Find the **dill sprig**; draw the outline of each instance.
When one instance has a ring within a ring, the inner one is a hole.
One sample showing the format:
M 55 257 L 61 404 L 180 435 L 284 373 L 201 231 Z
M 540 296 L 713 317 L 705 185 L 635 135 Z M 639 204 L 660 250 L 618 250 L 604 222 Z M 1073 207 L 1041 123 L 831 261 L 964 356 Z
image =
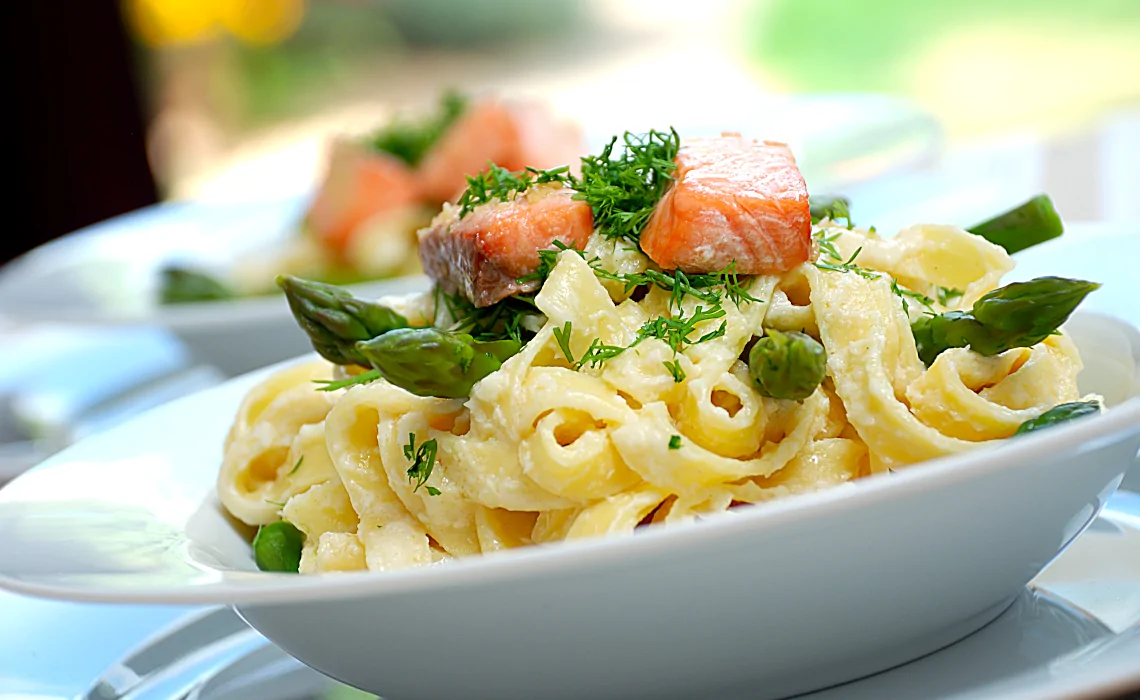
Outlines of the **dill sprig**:
M 675 159 L 680 147 L 680 139 L 675 129 L 670 128 L 667 132 L 652 130 L 645 134 L 633 134 L 626 132 L 622 137 L 623 147 L 620 154 L 614 156 L 619 137 L 614 137 L 599 155 L 584 156 L 581 160 L 581 176 L 572 179 L 571 186 L 577 191 L 573 198 L 586 202 L 591 206 L 597 230 L 608 238 L 627 239 L 636 243 L 660 199 L 673 181 L 673 174 L 676 169 Z
M 301 455 L 296 462 L 293 467 L 285 476 L 290 476 L 297 472 L 302 465 L 304 460 L 304 455 Z
M 945 307 L 948 307 L 953 300 L 960 298 L 964 295 L 964 291 L 956 289 L 943 287 L 937 287 L 936 294 L 939 303 Z
M 468 186 L 458 201 L 461 219 L 478 206 L 496 200 L 506 202 L 513 194 L 525 191 L 533 185 L 551 182 L 569 183 L 571 179 L 568 165 L 544 171 L 529 166 L 520 171 L 510 171 L 489 161 L 487 170 L 474 176 L 467 176 Z
M 809 197 L 810 213 L 812 224 L 816 224 L 825 218 L 837 223 L 841 218 L 849 229 L 853 226 L 849 208 L 851 203 L 846 198 L 839 196 L 818 195 Z
M 714 304 L 721 302 L 722 296 L 715 288 L 724 286 L 724 295 L 739 306 L 746 302 L 760 302 L 745 289 L 749 277 L 738 274 L 733 261 L 721 271 L 699 274 L 687 274 L 680 270 L 669 272 L 650 270 L 638 273 L 616 273 L 603 268 L 599 258 L 595 257 L 587 261 L 597 278 L 622 283 L 627 294 L 638 287 L 655 286 L 671 293 L 670 306 L 679 309 L 684 296 L 691 295 L 707 303 Z M 557 262 L 558 255 L 565 251 L 573 251 L 586 260 L 585 252 L 556 240 L 553 249 L 539 250 L 540 263 L 535 272 L 516 280 L 519 284 L 546 280 Z
M 865 268 L 854 263 L 856 259 L 862 251 L 862 247 L 858 248 L 849 258 L 844 259 L 834 244 L 842 232 L 826 234 L 824 230 L 817 230 L 813 235 L 821 253 L 836 262 L 825 262 L 818 260 L 813 263 L 815 267 L 822 270 L 857 274 L 865 279 L 889 278 L 892 292 L 900 298 L 904 312 L 909 313 L 909 303 L 907 299 L 916 301 L 929 309 L 933 308 L 935 300 L 925 295 L 901 286 L 895 278 L 885 273 Z M 939 300 L 945 305 L 943 294 L 962 296 L 962 291 L 939 288 Z
M 535 335 L 523 323 L 527 317 L 538 317 L 540 313 L 535 305 L 533 294 L 521 294 L 512 296 L 486 307 L 476 307 L 460 294 L 448 294 L 437 286 L 434 292 L 435 310 L 433 316 L 438 319 L 441 301 L 446 307 L 453 323 L 447 330 L 459 333 L 467 333 L 477 342 L 487 342 L 506 339 L 524 343 Z
M 430 439 L 417 446 L 415 433 L 409 433 L 409 443 L 403 447 L 403 453 L 408 461 L 412 463 L 407 472 L 409 480 L 415 482 L 413 493 L 426 484 L 432 473 L 436 459 L 438 447 L 436 439 Z M 440 490 L 427 485 L 426 490 L 428 494 L 433 496 L 440 495 Z
M 332 391 L 353 386 L 366 384 L 381 378 L 380 372 L 374 368 L 351 377 L 340 380 L 314 380 L 314 383 L 322 385 L 316 390 L 321 391 Z
M 701 306 L 695 307 L 691 316 L 686 318 L 684 314 L 674 317 L 658 317 L 647 322 L 638 330 L 638 339 L 634 342 L 634 346 L 645 339 L 654 338 L 663 340 L 675 353 L 681 351 L 686 345 L 702 343 L 724 335 L 726 331 L 726 322 L 722 322 L 717 329 L 701 336 L 698 340 L 694 341 L 689 338 L 700 322 L 721 318 L 727 314 L 719 304 L 707 309 Z
M 899 285 L 897 279 L 891 277 L 891 291 L 900 297 L 904 312 L 909 314 L 909 307 L 908 298 L 917 301 L 929 309 L 933 309 L 934 299 L 915 291 L 906 288 Z
M 577 371 L 587 365 L 593 368 L 600 366 L 603 362 L 617 356 L 626 351 L 627 347 L 616 346 L 604 344 L 599 338 L 594 338 L 590 345 L 580 358 L 575 359 L 570 346 L 570 340 L 572 332 L 572 322 L 568 321 L 560 328 L 555 328 L 553 332 L 556 341 L 573 370 Z
M 885 274 L 879 272 L 870 270 L 854 264 L 855 260 L 863 250 L 860 246 L 847 260 L 837 263 L 830 263 L 815 261 L 814 266 L 822 270 L 854 273 L 866 279 L 875 279 Z M 839 261 L 843 258 L 835 258 Z
M 398 158 L 411 167 L 416 167 L 430 149 L 467 108 L 467 99 L 462 95 L 453 91 L 448 91 L 442 97 L 436 114 L 416 121 L 396 120 L 368 138 L 368 142 L 374 149 L 388 153 Z

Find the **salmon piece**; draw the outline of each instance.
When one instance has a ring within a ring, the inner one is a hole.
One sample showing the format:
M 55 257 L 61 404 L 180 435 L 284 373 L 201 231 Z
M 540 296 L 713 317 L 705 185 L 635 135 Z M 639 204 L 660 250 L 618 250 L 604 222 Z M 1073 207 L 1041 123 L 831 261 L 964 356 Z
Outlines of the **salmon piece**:
M 485 100 L 471 105 L 428 151 L 417 171 L 422 194 L 425 198 L 439 202 L 454 200 L 467 186 L 466 177 L 485 171 L 489 161 L 514 172 L 528 166 L 540 169 L 547 169 L 576 163 L 586 148 L 580 131 L 573 125 L 556 120 L 550 112 L 538 105 Z
M 811 222 L 806 184 L 787 145 L 780 143 L 746 139 L 735 133 L 724 133 L 721 137 L 689 140 L 683 143 L 676 159 L 675 182 L 662 198 L 639 238 L 642 250 L 663 269 L 677 269 L 693 273 L 709 273 L 725 269 L 731 262 L 740 274 L 771 274 L 784 272 L 808 260 L 811 249 Z
M 518 279 L 534 272 L 540 264 L 539 250 L 552 249 L 556 240 L 582 250 L 593 230 L 592 210 L 588 204 L 571 199 L 574 191 L 560 187 L 560 182 L 534 186 L 513 200 L 483 204 L 460 219 L 458 206 L 446 205 L 430 226 L 419 231 L 419 253 L 425 272 L 448 294 L 461 294 L 478 307 L 487 307 L 512 295 L 533 291 L 540 286 L 539 280 L 519 284 Z
M 417 204 L 419 200 L 418 185 L 413 172 L 400 160 L 388 154 L 376 151 L 364 144 L 345 139 L 337 139 L 331 144 L 325 176 L 306 217 L 308 227 L 320 242 L 337 257 L 343 258 L 354 234 L 364 223 L 385 212 L 395 212 Z

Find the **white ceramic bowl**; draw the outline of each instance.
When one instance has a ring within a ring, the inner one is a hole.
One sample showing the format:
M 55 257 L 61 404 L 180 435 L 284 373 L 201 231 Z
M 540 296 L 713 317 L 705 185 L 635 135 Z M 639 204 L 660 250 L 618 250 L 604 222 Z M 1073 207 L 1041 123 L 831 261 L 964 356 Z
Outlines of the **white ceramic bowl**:
M 1129 398 L 1105 415 L 1008 441 L 1002 445 L 692 524 L 644 531 L 635 536 L 529 548 L 402 573 L 295 576 L 256 572 L 247 541 L 220 511 L 212 492 L 223 439 L 241 396 L 268 369 L 165 406 L 66 450 L 0 490 L 0 585 L 21 593 L 81 600 L 140 603 L 227 603 L 279 646 L 322 672 L 393 700 L 424 698 L 711 698 L 741 692 L 751 698 L 783 696 L 846 681 L 926 654 L 977 629 L 1000 613 L 1027 583 L 1091 522 L 1140 449 L 1140 398 Z M 1131 358 L 1134 379 L 1140 348 L 1136 331 L 1105 317 L 1078 314 L 1072 330 L 1090 369 L 1081 375 L 1082 389 L 1120 395 L 1121 357 Z
M 261 251 L 279 249 L 287 238 L 293 235 L 308 198 L 292 197 L 283 199 L 232 204 L 174 203 L 160 204 L 102 222 L 44 245 L 0 268 L 0 315 L 28 322 L 51 322 L 67 324 L 129 325 L 146 324 L 166 328 L 185 342 L 197 360 L 216 366 L 229 375 L 239 374 L 304 353 L 310 349 L 306 336 L 298 330 L 283 298 L 277 295 L 228 301 L 165 305 L 157 303 L 161 268 L 173 262 L 202 266 L 212 270 L 227 270 L 242 256 Z M 374 282 L 350 287 L 358 295 L 369 298 L 428 289 L 427 279 L 421 276 Z

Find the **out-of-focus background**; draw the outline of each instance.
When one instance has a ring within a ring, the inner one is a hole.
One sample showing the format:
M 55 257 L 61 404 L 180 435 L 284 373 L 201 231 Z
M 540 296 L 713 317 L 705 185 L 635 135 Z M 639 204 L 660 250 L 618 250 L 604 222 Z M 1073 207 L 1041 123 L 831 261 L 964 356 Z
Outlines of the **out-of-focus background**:
M 746 131 L 763 99 L 807 93 L 876 93 L 900 97 L 935 120 L 948 149 L 1000 144 L 998 151 L 1038 169 L 1068 218 L 1099 218 L 1118 214 L 1112 193 L 1100 191 L 1116 162 L 1104 136 L 1131 127 L 1133 154 L 1140 99 L 1140 4 L 1132 0 L 964 0 L 922 3 L 899 0 L 219 0 L 93 0 L 63 9 L 50 3 L 27 3 L 5 10 L 8 60 L 15 78 L 17 188 L 0 261 L 60 234 L 160 199 L 238 201 L 306 192 L 319 174 L 323 147 L 330 133 L 366 131 L 398 112 L 427 107 L 444 87 L 541 97 L 590 128 L 709 119 Z

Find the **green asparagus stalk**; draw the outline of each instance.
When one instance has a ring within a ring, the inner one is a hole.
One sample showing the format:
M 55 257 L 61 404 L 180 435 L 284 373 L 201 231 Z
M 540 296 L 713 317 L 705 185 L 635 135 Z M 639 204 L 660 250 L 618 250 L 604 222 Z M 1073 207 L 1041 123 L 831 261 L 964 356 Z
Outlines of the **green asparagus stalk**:
M 1022 423 L 1016 431 L 1016 435 L 1024 434 L 1051 427 L 1061 423 L 1088 415 L 1098 414 L 1102 412 L 1103 408 L 1102 404 L 1096 400 L 1073 402 L 1058 405 L 1039 416 Z
M 985 356 L 991 356 L 1012 348 L 1031 347 L 1044 340 L 1062 325 L 1085 297 L 1100 286 L 1096 283 L 1057 277 L 1041 277 L 1026 282 L 1010 284 L 990 292 L 977 301 L 969 312 L 955 311 L 921 317 L 912 323 L 912 329 L 920 357 L 928 367 L 940 353 L 950 348 L 967 347 Z
M 450 398 L 467 398 L 474 384 L 501 367 L 502 363 L 521 349 L 521 343 L 509 339 L 490 342 L 477 342 L 470 335 L 431 328 L 405 328 L 391 331 L 374 339 L 357 343 L 356 351 L 389 382 L 419 396 Z
M 259 569 L 263 571 L 298 573 L 304 539 L 304 534 L 292 524 L 284 521 L 279 521 L 259 528 L 252 544 L 255 561 Z
M 230 299 L 238 296 L 229 286 L 204 273 L 186 268 L 175 266 L 168 266 L 162 270 L 162 284 L 160 294 L 160 302 L 165 305 Z
M 357 350 L 357 343 L 375 338 L 395 329 L 406 328 L 409 324 L 404 317 L 392 310 L 377 303 L 358 299 L 339 287 L 302 279 L 287 275 L 277 277 L 277 283 L 284 292 L 291 310 L 299 325 L 309 337 L 314 349 L 324 358 L 335 364 L 369 366 L 368 359 Z
M 780 399 L 803 400 L 812 394 L 824 378 L 826 367 L 826 352 L 821 344 L 806 334 L 795 332 L 784 333 L 770 329 L 766 336 L 756 341 L 749 353 L 748 359 L 749 373 L 762 395 Z
M 826 217 L 834 221 L 842 219 L 851 224 L 849 205 L 849 200 L 841 196 L 817 195 L 809 197 L 810 214 L 812 223 L 815 224 Z
M 972 227 L 968 230 L 1005 249 L 1008 253 L 1012 254 L 1059 236 L 1063 234 L 1063 224 L 1050 198 L 1043 194 L 1037 196 L 1018 206 L 993 218 Z

